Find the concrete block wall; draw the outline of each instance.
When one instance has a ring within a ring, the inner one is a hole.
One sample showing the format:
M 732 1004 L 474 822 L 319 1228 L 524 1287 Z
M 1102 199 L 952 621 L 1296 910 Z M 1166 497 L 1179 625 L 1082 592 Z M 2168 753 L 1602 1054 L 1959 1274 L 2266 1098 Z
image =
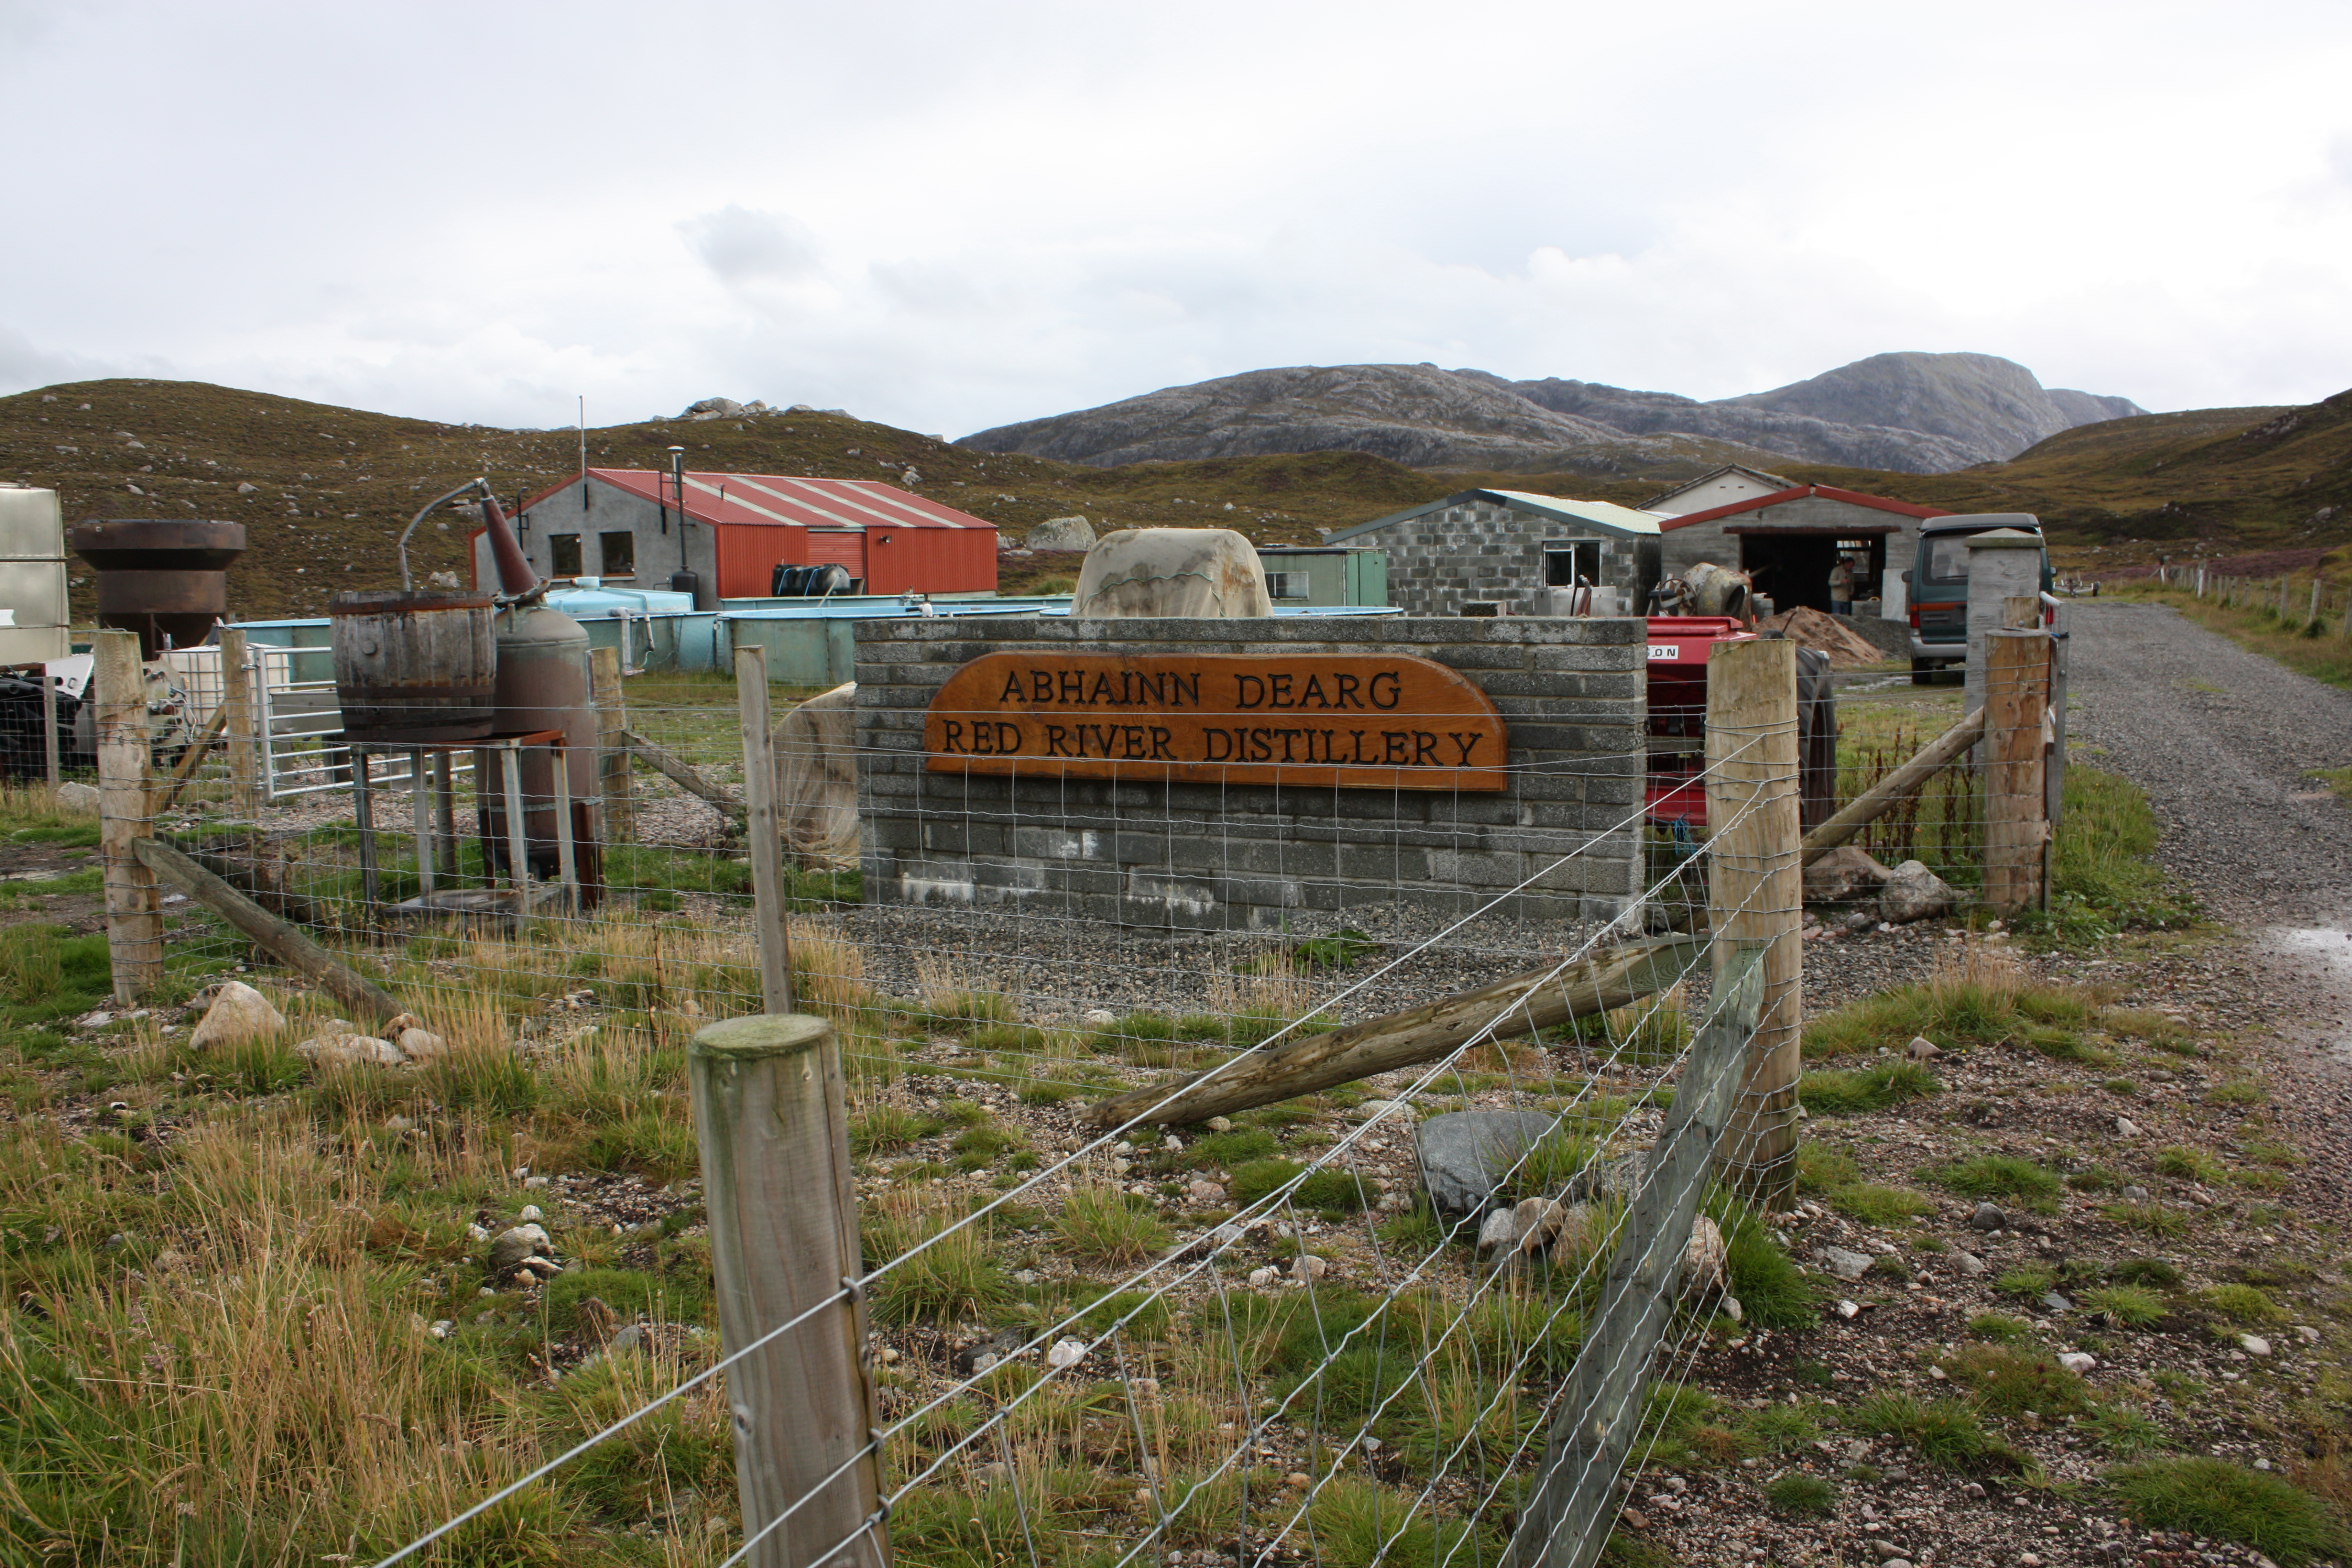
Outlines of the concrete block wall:
M 1566 539 L 1601 539 L 1601 586 L 1618 588 L 1631 604 L 1640 576 L 1636 541 L 1605 535 L 1600 530 L 1488 501 L 1465 502 L 1409 519 L 1351 541 L 1377 544 L 1389 552 L 1389 601 L 1418 616 L 1452 616 L 1468 600 L 1502 600 L 1521 614 L 1541 614 L 1545 543 Z
M 1522 920 L 1602 920 L 1626 912 L 1643 887 L 1641 822 L 1645 784 L 1645 626 L 1638 619 L 1075 620 L 992 617 L 985 620 L 877 620 L 857 624 L 859 784 L 867 900 L 974 906 L 1161 929 L 1309 931 L 1339 924 L 1347 909 L 1400 900 L 1461 913 L 1508 893 L 1497 914 Z M 967 776 L 925 769 L 921 729 L 930 699 L 959 667 L 987 653 L 1017 650 L 1148 654 L 1410 653 L 1457 669 L 1491 698 L 1509 728 L 1508 789 L 1470 794 L 1124 780 Z

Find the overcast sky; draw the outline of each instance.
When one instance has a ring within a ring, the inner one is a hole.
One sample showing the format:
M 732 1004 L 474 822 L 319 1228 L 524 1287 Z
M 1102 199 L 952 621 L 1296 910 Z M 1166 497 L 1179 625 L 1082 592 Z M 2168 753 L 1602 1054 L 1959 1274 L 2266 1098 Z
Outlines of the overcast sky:
M 2127 395 L 2154 409 L 2313 400 L 2352 384 L 2352 5 L 2335 4 L 1219 4 L 666 5 L 0 2 L 0 392 L 100 374 L 184 376 L 441 419 L 537 426 L 640 419 L 709 395 L 814 404 L 949 436 L 1261 365 L 1420 361 L 1717 396 L 1767 388 L 1888 349 L 1975 350 L 2017 358 L 2052 384 Z

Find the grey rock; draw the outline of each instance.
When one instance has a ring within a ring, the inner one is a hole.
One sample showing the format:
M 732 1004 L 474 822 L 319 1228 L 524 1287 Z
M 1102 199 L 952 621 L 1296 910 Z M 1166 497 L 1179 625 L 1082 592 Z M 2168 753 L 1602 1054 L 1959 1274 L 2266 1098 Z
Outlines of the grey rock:
M 650 1338 L 644 1325 L 633 1322 L 623 1326 L 614 1331 L 606 1342 L 606 1352 L 614 1353 L 633 1352 L 650 1349 Z
M 2256 1357 L 2269 1357 L 2273 1348 L 2267 1339 L 2250 1333 L 2242 1333 L 2238 1339 L 2239 1345 L 2247 1354 Z
M 1980 1278 L 1989 1271 L 1988 1266 L 1983 1259 L 1962 1249 L 1952 1254 L 1954 1265 L 1963 1276 L 1970 1278 Z
M 499 1234 L 490 1244 L 487 1260 L 489 1271 L 494 1275 L 507 1275 L 520 1268 L 530 1259 L 551 1256 L 551 1239 L 545 1228 L 534 1223 L 513 1226 Z
M 982 1372 L 1018 1351 L 1027 1341 L 1027 1331 L 1015 1327 L 1003 1330 L 962 1348 L 953 1357 L 952 1365 L 958 1374 L 968 1376 Z
M 1972 1212 L 1969 1224 L 1976 1229 L 1990 1232 L 2004 1228 L 2007 1224 L 2007 1217 L 1999 1207 L 1990 1202 L 1980 1202 Z
M 1803 900 L 1808 904 L 1841 902 L 1882 888 L 1894 873 L 1861 848 L 1848 844 L 1831 850 L 1802 869 Z
M 1894 924 L 1903 924 L 1946 914 L 1958 905 L 1958 893 L 1917 860 L 1906 860 L 1896 867 L 1890 879 L 1879 890 L 1879 909 L 1882 920 Z
M 2074 1304 L 2069 1298 L 2053 1289 L 2041 1297 L 2039 1304 L 2046 1310 L 2053 1313 L 2064 1313 L 2074 1310 Z
M 1872 1262 L 1871 1256 L 1832 1245 L 1825 1245 L 1816 1249 L 1814 1256 L 1835 1277 L 1843 1280 L 1858 1280 L 1867 1272 Z
M 1906 1055 L 1914 1061 L 1924 1061 L 1931 1059 L 1940 1055 L 1940 1048 L 1924 1037 L 1915 1037 L 1906 1047 Z
M 2140 1136 L 2142 1131 L 2137 1124 L 2126 1117 L 2118 1116 L 2116 1120 L 2116 1129 L 2118 1135 L 2125 1138 L 2135 1138 Z
M 1432 1118 L 1416 1128 L 1415 1143 L 1422 1182 L 1434 1207 L 1447 1214 L 1482 1215 L 1493 1204 L 1496 1182 L 1529 1145 L 1557 1127 L 1557 1118 L 1537 1111 L 1456 1111 Z
M 1478 1254 L 1506 1254 L 1515 1249 L 1522 1235 L 1522 1226 L 1517 1209 L 1498 1207 L 1487 1213 L 1481 1226 L 1475 1244 Z
M 745 405 L 733 400 L 722 397 L 711 397 L 699 400 L 688 405 L 680 416 L 687 419 L 704 420 L 740 416 L 747 411 Z
M 1082 514 L 1047 520 L 1030 529 L 1023 538 L 1023 546 L 1032 551 L 1082 551 L 1090 548 L 1097 541 L 1095 530 Z
M 94 786 L 77 781 L 68 781 L 60 784 L 55 793 L 56 803 L 61 811 L 96 813 L 100 807 L 100 792 Z
M 2141 1185 L 2134 1184 L 2126 1185 L 2121 1191 L 2121 1196 L 2124 1201 L 2133 1203 L 2147 1203 L 2151 1195 L 2148 1190 Z

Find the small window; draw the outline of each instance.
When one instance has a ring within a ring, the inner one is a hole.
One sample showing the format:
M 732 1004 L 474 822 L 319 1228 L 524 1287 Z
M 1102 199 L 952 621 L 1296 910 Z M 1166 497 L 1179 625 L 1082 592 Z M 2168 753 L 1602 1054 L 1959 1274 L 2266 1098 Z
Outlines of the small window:
M 607 578 L 634 576 L 634 533 L 627 530 L 599 532 L 600 564 L 602 574 Z
M 1296 599 L 1302 600 L 1310 597 L 1310 574 L 1303 571 L 1284 571 L 1265 574 L 1270 598 L 1277 600 Z
M 549 535 L 551 575 L 559 578 L 575 578 L 583 573 L 582 537 L 579 533 L 554 533 Z
M 1548 542 L 1544 548 L 1545 581 L 1547 586 L 1571 587 L 1582 583 L 1597 585 L 1601 584 L 1601 542 L 1596 540 Z

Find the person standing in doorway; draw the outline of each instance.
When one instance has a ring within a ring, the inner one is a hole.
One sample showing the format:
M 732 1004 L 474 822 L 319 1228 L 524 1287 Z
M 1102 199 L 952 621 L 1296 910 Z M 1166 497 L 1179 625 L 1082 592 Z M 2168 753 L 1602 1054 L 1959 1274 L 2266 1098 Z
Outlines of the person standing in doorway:
M 1832 614 L 1850 616 L 1853 609 L 1852 601 L 1853 576 L 1853 568 L 1850 558 L 1841 552 L 1836 557 L 1830 577 L 1831 609 Z

